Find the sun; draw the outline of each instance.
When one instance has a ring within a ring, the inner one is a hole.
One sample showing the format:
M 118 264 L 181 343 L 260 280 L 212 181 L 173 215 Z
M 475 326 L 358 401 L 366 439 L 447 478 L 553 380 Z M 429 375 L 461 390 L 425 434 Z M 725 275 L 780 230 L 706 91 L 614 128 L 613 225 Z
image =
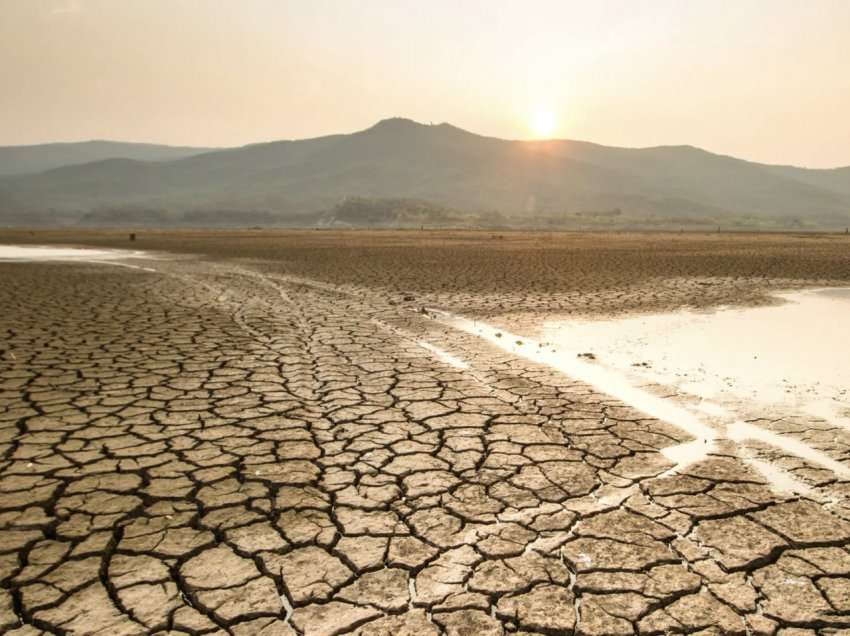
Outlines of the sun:
M 556 129 L 556 119 L 555 115 L 551 110 L 541 108 L 534 110 L 529 121 L 531 131 L 534 137 L 541 139 L 551 138 Z

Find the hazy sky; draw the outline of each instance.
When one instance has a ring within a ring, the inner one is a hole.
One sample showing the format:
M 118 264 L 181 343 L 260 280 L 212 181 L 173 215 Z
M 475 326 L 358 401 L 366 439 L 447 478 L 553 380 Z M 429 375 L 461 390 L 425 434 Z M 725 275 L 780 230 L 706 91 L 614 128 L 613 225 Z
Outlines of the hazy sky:
M 192 145 L 226 145 L 354 131 L 393 115 L 429 122 L 449 122 L 480 134 L 526 139 L 540 133 L 625 146 L 688 144 L 759 161 L 826 167 L 850 164 L 850 0 L 673 0 L 639 1 L 359 0 L 0 0 L 0 145 L 101 138 Z

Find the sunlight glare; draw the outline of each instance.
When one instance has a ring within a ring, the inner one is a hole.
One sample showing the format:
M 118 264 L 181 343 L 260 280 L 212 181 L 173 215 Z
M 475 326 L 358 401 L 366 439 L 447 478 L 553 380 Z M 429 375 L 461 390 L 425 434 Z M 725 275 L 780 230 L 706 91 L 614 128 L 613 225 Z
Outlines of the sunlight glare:
M 531 131 L 534 137 L 541 139 L 550 138 L 554 133 L 556 125 L 556 119 L 554 114 L 551 110 L 545 109 L 536 109 L 531 116 L 530 127 Z

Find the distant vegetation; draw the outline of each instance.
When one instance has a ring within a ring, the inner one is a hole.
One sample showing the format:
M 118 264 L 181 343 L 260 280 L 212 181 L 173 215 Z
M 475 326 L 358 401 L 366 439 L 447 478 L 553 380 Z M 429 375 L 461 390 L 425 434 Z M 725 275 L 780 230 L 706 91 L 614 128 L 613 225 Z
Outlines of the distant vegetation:
M 326 214 L 320 216 L 319 225 L 367 227 L 408 227 L 422 225 L 446 227 L 462 222 L 463 215 L 448 208 L 421 200 L 390 198 L 383 199 L 379 198 L 350 197 L 338 204 Z
M 614 228 L 842 229 L 850 224 L 850 168 L 815 170 L 752 163 L 686 146 L 626 149 L 573 141 L 521 142 L 482 137 L 446 124 L 430 126 L 393 118 L 358 133 L 298 141 L 284 141 L 216 151 L 116 144 L 111 148 L 99 145 L 71 152 L 63 145 L 66 164 L 44 171 L 9 176 L 8 149 L 0 148 L 0 167 L 8 173 L 0 178 L 0 225 L 194 226 L 215 227 L 518 227 L 563 229 Z M 58 153 L 37 147 L 14 149 L 21 156 L 39 156 L 41 163 L 19 162 L 18 169 L 57 160 Z M 80 164 L 84 150 L 120 154 Z

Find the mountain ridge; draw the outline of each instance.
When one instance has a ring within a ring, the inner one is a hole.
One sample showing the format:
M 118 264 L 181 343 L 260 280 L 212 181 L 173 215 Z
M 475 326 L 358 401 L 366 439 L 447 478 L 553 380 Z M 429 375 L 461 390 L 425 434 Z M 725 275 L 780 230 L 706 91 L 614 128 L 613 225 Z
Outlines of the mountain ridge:
M 124 158 L 154 161 L 180 158 L 213 150 L 213 148 L 116 141 L 95 139 L 77 142 L 56 142 L 28 145 L 16 145 L 0 146 L 0 177 L 13 176 L 36 173 L 68 165 L 78 165 L 111 158 Z
M 27 210 L 79 217 L 106 208 L 155 208 L 173 216 L 192 212 L 211 219 L 215 210 L 261 212 L 286 222 L 327 212 L 347 199 L 431 202 L 437 210 L 453 209 L 467 215 L 496 214 L 525 224 L 617 210 L 632 223 L 676 222 L 734 223 L 782 227 L 839 227 L 850 222 L 850 168 L 814 169 L 771 165 L 720 155 L 690 145 L 622 148 L 575 140 L 510 140 L 478 135 L 448 123 L 422 124 L 406 118 L 389 118 L 361 131 L 296 140 L 281 140 L 223 149 L 196 149 L 188 155 L 163 159 L 105 158 L 92 162 L 55 167 L 43 172 L 0 178 L 0 221 L 27 216 Z

